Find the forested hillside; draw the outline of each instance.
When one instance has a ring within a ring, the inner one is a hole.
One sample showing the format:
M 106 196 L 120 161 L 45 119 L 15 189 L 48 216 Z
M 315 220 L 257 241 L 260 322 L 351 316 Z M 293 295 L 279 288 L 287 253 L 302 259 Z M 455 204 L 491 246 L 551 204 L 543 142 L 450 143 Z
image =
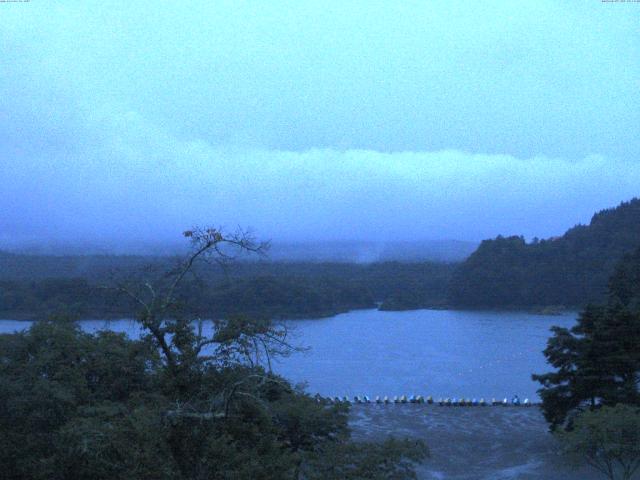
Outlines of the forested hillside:
M 568 230 L 562 237 L 526 242 L 523 237 L 512 236 L 483 241 L 477 250 L 457 268 L 452 278 L 449 290 L 449 303 L 456 306 L 494 308 L 510 308 L 540 306 L 556 306 L 579 307 L 591 302 L 602 302 L 606 296 L 608 281 L 618 261 L 626 254 L 635 250 L 640 244 L 640 200 L 635 198 L 630 201 L 621 203 L 618 207 L 600 211 L 593 216 L 589 225 L 579 225 Z
M 609 279 L 617 262 L 626 254 L 640 247 L 640 200 L 634 199 L 617 207 L 596 213 L 589 224 L 573 227 L 562 236 L 528 243 L 522 237 L 512 236 L 483 241 L 475 252 L 462 264 L 423 262 L 412 263 L 390 262 L 371 263 L 240 261 L 225 269 L 209 265 L 199 266 L 179 294 L 195 313 L 206 316 L 222 316 L 237 313 L 293 318 L 329 315 L 357 308 L 373 308 L 377 305 L 386 310 L 400 310 L 435 307 L 495 308 L 580 307 L 590 302 L 602 302 L 605 298 Z M 175 258 L 155 256 L 54 256 L 22 255 L 0 252 L 0 315 L 6 318 L 29 318 L 63 310 L 82 317 L 128 316 L 135 309 L 127 299 L 103 288 L 133 276 L 143 276 L 150 271 L 167 271 Z
M 238 262 L 225 269 L 209 265 L 199 266 L 193 276 L 180 287 L 179 297 L 192 313 L 208 317 L 217 317 L 240 313 L 272 317 L 297 318 L 329 315 L 360 308 L 373 308 L 380 304 L 387 309 L 405 309 L 443 306 L 447 287 L 454 265 L 439 263 L 406 263 L 392 262 L 365 264 L 327 263 Z M 145 277 L 149 272 L 169 270 L 173 260 L 167 257 L 128 257 L 106 256 L 70 257 L 26 256 L 6 254 L 0 258 L 0 316 L 7 318 L 33 318 L 53 313 L 69 313 L 85 318 L 107 318 L 131 316 L 136 307 L 130 299 L 104 286 L 113 286 L 132 277 Z M 143 269 L 146 262 L 151 264 Z
M 272 371 L 272 360 L 301 350 L 289 341 L 287 326 L 272 324 L 268 319 L 233 316 L 212 322 L 211 334 L 194 327 L 193 309 L 176 294 L 190 289 L 181 288 L 197 262 L 221 259 L 219 244 L 235 244 L 249 252 L 258 252 L 261 247 L 246 236 L 227 236 L 212 228 L 188 235 L 193 239 L 191 252 L 171 270 L 143 279 L 131 279 L 124 289 L 136 300 L 135 313 L 144 334 L 137 340 L 109 331 L 86 334 L 70 316 L 42 319 L 26 331 L 0 335 L 0 462 L 2 479 L 128 480 L 263 479 L 364 479 L 415 478 L 414 465 L 427 457 L 429 451 L 422 440 L 352 441 L 348 421 L 349 405 L 314 398 Z
M 150 264 L 156 265 L 161 264 L 166 264 L 171 261 L 169 257 L 122 255 L 44 255 L 22 254 L 0 251 L 0 281 L 7 280 L 12 281 L 27 280 L 31 281 L 54 278 L 67 279 L 77 278 L 96 279 L 103 279 L 109 276 L 113 272 L 128 273 Z
M 624 255 L 615 268 L 609 283 L 607 300 L 600 305 L 590 304 L 580 314 L 573 328 L 552 327 L 553 336 L 549 340 L 544 353 L 553 371 L 542 374 L 534 374 L 533 379 L 541 384 L 540 394 L 543 401 L 543 411 L 552 429 L 563 428 L 573 430 L 576 425 L 576 415 L 589 417 L 602 407 L 613 407 L 624 404 L 636 407 L 635 415 L 633 409 L 622 413 L 623 418 L 630 421 L 632 415 L 637 416 L 640 412 L 636 409 L 640 404 L 640 392 L 637 385 L 640 374 L 640 288 L 640 247 L 634 252 Z M 640 440 L 638 428 L 632 428 L 636 439 Z M 631 444 L 638 443 L 632 437 L 626 437 Z M 586 433 L 594 436 L 594 429 Z

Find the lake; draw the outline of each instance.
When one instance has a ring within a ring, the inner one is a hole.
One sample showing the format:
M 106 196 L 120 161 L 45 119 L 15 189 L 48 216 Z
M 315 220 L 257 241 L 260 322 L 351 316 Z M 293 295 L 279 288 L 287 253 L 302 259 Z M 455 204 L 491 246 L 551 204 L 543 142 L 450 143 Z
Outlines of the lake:
M 522 398 L 538 399 L 536 392 L 538 384 L 531 381 L 531 374 L 550 370 L 542 353 L 553 325 L 569 327 L 575 323 L 576 313 L 550 316 L 518 312 L 499 312 L 447 310 L 422 310 L 395 312 L 372 310 L 358 310 L 327 318 L 290 321 L 286 322 L 293 330 L 294 344 L 310 347 L 309 352 L 299 353 L 275 363 L 274 370 L 295 382 L 306 381 L 310 392 L 330 396 L 354 395 L 385 396 L 419 394 L 425 396 L 444 397 L 511 398 L 515 393 Z M 140 334 L 138 325 L 130 320 L 89 320 L 81 322 L 82 328 L 91 332 L 107 328 L 136 337 Z M 0 332 L 11 332 L 28 327 L 29 322 L 0 320 Z

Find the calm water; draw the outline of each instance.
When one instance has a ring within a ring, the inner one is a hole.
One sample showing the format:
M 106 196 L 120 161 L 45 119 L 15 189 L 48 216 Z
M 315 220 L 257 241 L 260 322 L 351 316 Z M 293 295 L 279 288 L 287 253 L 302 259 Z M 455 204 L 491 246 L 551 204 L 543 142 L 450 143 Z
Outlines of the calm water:
M 538 385 L 530 380 L 531 373 L 550 370 L 542 354 L 552 325 L 573 326 L 576 315 L 548 316 L 520 313 L 432 310 L 397 312 L 383 312 L 375 310 L 360 310 L 322 319 L 291 321 L 287 323 L 293 327 L 295 344 L 311 347 L 308 352 L 294 355 L 277 363 L 274 368 L 281 374 L 295 382 L 307 381 L 309 391 L 326 395 L 408 395 L 415 394 L 458 397 L 510 397 L 516 393 L 522 398 L 535 398 Z M 135 338 L 139 333 L 139 327 L 130 320 L 109 321 L 82 321 L 82 326 L 87 332 L 106 328 L 126 333 Z M 28 327 L 29 323 L 0 319 L 0 332 L 9 332 Z

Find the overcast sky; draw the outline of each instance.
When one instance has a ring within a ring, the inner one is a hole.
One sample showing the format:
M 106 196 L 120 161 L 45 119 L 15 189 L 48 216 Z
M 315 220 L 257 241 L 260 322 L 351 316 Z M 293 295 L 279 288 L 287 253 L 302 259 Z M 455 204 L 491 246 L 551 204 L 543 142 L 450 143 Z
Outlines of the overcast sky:
M 260 237 L 282 240 L 484 239 L 501 233 L 544 237 L 557 235 L 578 222 L 588 222 L 593 212 L 640 195 L 640 4 L 591 1 L 466 2 L 352 1 L 241 2 L 135 1 L 35 1 L 0 5 L 0 242 L 42 239 L 157 241 L 177 238 L 184 228 L 197 224 L 252 227 Z

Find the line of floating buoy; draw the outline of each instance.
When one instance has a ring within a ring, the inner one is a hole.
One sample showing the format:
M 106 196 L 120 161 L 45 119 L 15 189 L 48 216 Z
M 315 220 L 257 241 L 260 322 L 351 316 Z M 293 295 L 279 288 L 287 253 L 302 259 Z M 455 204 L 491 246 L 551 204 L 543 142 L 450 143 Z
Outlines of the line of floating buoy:
M 328 403 L 369 404 L 373 403 L 378 404 L 433 404 L 441 406 L 522 406 L 526 407 L 534 405 L 527 397 L 521 402 L 518 396 L 514 396 L 510 402 L 506 397 L 501 400 L 494 398 L 488 401 L 483 398 L 449 397 L 445 398 L 441 397 L 436 400 L 431 396 L 424 397 L 420 395 L 412 395 L 408 397 L 405 395 L 389 397 L 387 396 L 382 397 L 376 396 L 373 401 L 366 395 L 359 396 L 357 395 L 352 398 L 347 396 L 323 397 L 316 395 L 317 401 L 324 401 Z

